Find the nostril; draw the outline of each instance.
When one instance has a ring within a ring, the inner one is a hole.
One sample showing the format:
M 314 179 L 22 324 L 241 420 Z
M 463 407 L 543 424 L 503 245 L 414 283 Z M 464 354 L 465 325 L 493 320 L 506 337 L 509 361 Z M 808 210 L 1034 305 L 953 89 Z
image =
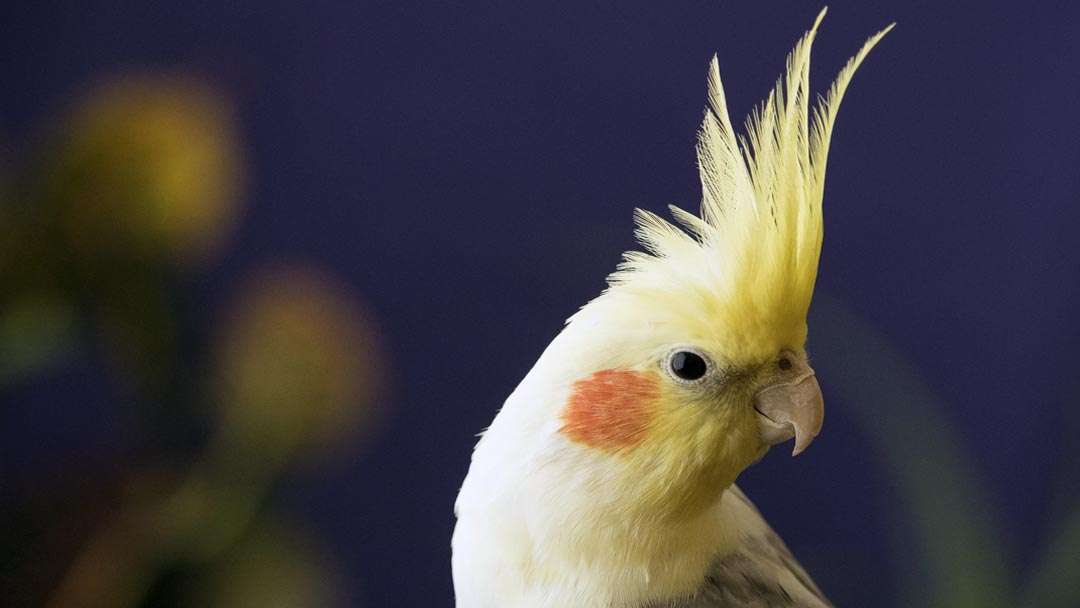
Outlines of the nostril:
M 786 357 L 781 357 L 777 363 L 780 370 L 786 371 L 791 369 L 793 365 L 790 359 Z

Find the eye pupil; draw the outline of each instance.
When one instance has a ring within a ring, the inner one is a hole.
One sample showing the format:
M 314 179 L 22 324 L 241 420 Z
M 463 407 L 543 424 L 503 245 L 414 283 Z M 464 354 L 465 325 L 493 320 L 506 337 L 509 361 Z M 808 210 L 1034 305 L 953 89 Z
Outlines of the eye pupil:
M 704 376 L 707 370 L 707 365 L 704 359 L 699 355 L 695 353 L 687 351 L 680 351 L 672 355 L 670 362 L 671 371 L 678 377 L 685 380 L 697 380 Z
M 789 358 L 785 357 L 781 357 L 778 362 L 778 366 L 780 369 L 785 371 L 791 369 L 793 364 Z

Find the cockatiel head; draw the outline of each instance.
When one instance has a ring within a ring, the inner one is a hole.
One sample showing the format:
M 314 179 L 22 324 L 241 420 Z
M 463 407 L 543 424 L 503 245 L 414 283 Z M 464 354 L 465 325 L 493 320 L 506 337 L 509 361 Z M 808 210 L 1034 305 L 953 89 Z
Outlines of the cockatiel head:
M 699 216 L 671 207 L 677 226 L 650 212 L 637 210 L 637 236 L 645 251 L 627 253 L 606 291 L 575 314 L 510 398 L 480 442 L 457 505 L 459 523 L 455 538 L 455 581 L 458 577 L 459 553 L 479 551 L 467 537 L 470 515 L 483 513 L 488 535 L 508 534 L 507 543 L 542 543 L 522 571 L 543 578 L 553 562 L 594 563 L 605 550 L 628 558 L 637 551 L 658 551 L 662 540 L 634 541 L 652 537 L 648 531 L 697 521 L 746 467 L 761 457 L 770 446 L 794 438 L 795 455 L 808 447 L 823 423 L 823 397 L 804 350 L 807 334 L 806 319 L 816 277 L 822 241 L 822 202 L 827 152 L 836 112 L 853 73 L 887 29 L 871 37 L 843 69 L 825 96 L 812 102 L 809 81 L 810 48 L 823 13 L 787 59 L 787 73 L 747 123 L 746 137 L 737 137 L 730 121 L 715 56 L 708 70 L 708 104 L 696 146 L 703 194 Z

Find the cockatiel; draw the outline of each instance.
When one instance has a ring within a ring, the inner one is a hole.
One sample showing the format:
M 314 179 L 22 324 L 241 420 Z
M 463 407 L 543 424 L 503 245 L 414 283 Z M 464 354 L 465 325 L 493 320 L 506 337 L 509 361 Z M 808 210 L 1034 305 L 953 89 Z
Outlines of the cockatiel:
M 772 446 L 794 438 L 794 455 L 802 452 L 821 431 L 824 400 L 805 351 L 807 314 L 816 278 L 822 239 L 822 201 L 827 152 L 838 106 L 857 67 L 892 25 L 871 37 L 844 67 L 824 98 L 812 103 L 808 86 L 810 49 L 824 10 L 787 58 L 787 73 L 747 123 L 747 137 L 738 139 L 730 122 L 715 56 L 708 71 L 708 105 L 699 135 L 697 154 L 703 193 L 700 217 L 672 206 L 679 227 L 647 211 L 637 210 L 637 237 L 646 252 L 627 252 L 605 291 L 574 314 L 508 399 L 477 445 L 455 507 L 457 522 L 452 541 L 455 595 L 459 608 L 633 608 L 747 606 L 828 606 L 826 599 L 734 481 Z

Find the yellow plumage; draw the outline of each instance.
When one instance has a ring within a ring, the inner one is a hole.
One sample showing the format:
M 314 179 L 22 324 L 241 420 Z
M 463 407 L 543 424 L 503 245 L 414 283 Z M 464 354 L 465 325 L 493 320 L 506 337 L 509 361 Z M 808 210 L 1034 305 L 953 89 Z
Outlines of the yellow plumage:
M 689 333 L 713 342 L 737 364 L 765 359 L 781 348 L 802 348 L 806 335 L 805 321 L 816 278 L 822 240 L 822 201 L 828 149 L 838 107 L 856 69 L 892 25 L 872 36 L 842 69 L 826 95 L 816 103 L 810 102 L 809 77 L 810 51 L 818 27 L 826 11 L 822 11 L 787 59 L 787 73 L 747 122 L 747 136 L 737 138 L 730 120 L 715 55 L 708 72 L 708 104 L 699 134 L 697 153 L 703 195 L 699 217 L 672 205 L 671 211 L 684 230 L 650 212 L 637 209 L 638 237 L 646 252 L 627 252 L 624 263 L 610 279 L 613 288 L 606 294 L 658 300 L 653 309 L 670 309 L 670 319 L 702 325 Z M 684 294 L 680 302 L 672 302 L 671 293 Z

